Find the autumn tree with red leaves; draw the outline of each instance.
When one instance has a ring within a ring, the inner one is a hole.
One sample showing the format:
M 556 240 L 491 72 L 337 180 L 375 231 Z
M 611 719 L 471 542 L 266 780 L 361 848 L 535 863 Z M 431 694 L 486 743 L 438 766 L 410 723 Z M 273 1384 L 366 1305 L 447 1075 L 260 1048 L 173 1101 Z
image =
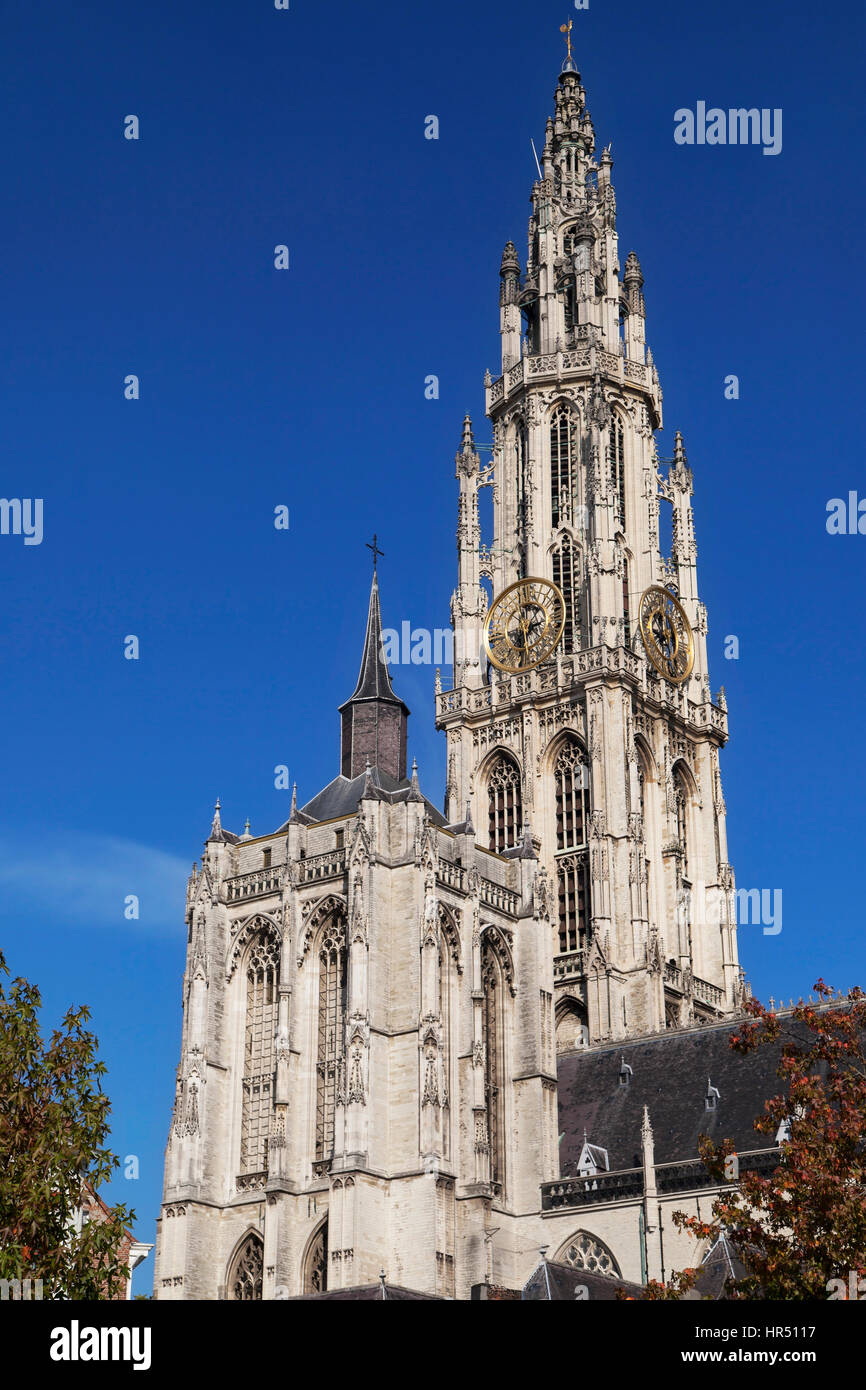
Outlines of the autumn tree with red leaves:
M 768 1176 L 749 1170 L 714 1200 L 710 1222 L 677 1211 L 673 1219 L 678 1227 L 712 1243 L 722 1235 L 747 1272 L 743 1277 L 727 1280 L 726 1296 L 741 1299 L 804 1300 L 848 1296 L 866 1276 L 866 996 L 858 987 L 833 1004 L 834 991 L 820 979 L 814 987 L 819 1003 L 800 1004 L 783 1019 L 754 1000 L 745 1007 L 751 1016 L 730 1039 L 731 1049 L 744 1055 L 768 1045 L 780 1047 L 779 1076 L 786 1082 L 784 1092 L 766 1102 L 764 1113 L 755 1120 L 755 1130 L 773 1138 L 781 1134 L 779 1165 Z M 730 1139 L 717 1146 L 702 1135 L 699 1152 L 709 1172 L 720 1185 L 728 1182 L 734 1147 Z M 644 1297 L 674 1299 L 694 1288 L 700 1272 L 692 1268 L 672 1277 L 666 1286 L 651 1280 Z
M 87 1008 L 70 1009 L 46 1045 L 39 1028 L 40 991 L 23 977 L 12 980 L 7 992 L 1 980 L 9 971 L 0 952 L 0 1280 L 41 1280 L 43 1299 L 102 1299 L 123 1296 L 129 1271 L 122 1255 L 127 1225 L 135 1214 L 122 1204 L 100 1213 L 100 1219 L 80 1221 L 81 1204 L 107 1180 L 120 1163 L 107 1147 L 109 1104 L 100 1084 L 107 1068 L 97 1057 L 97 1038 L 84 1027 L 90 1016 Z

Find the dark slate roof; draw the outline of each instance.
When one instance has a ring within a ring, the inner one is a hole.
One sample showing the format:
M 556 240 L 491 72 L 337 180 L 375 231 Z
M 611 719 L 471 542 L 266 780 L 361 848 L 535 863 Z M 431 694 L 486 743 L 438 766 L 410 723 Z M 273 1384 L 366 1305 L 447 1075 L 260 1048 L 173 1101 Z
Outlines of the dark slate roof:
M 716 1241 L 703 1260 L 694 1288 L 682 1296 L 686 1301 L 707 1300 L 719 1301 L 727 1298 L 725 1288 L 728 1278 L 741 1279 L 748 1273 L 745 1265 L 729 1247 L 726 1236 L 722 1234 Z
M 621 1288 L 629 1297 L 638 1298 L 644 1296 L 642 1287 L 624 1280 L 594 1272 L 574 1268 L 569 1265 L 547 1261 L 542 1261 L 524 1286 L 521 1297 L 523 1301 L 615 1301 Z M 580 1287 L 586 1290 L 586 1294 L 576 1299 L 576 1291 Z
M 298 815 L 309 824 L 354 814 L 357 810 L 364 790 L 366 773 L 362 773 L 351 780 L 341 775 L 337 777 L 299 810 Z M 393 804 L 408 801 L 412 789 L 411 779 L 397 780 L 375 767 L 370 769 L 371 782 L 384 799 Z M 445 818 L 426 798 L 422 797 L 429 818 L 436 826 L 445 826 Z
M 382 1283 L 372 1285 L 338 1289 L 321 1293 L 302 1295 L 288 1301 L 308 1300 L 325 1301 L 443 1301 L 440 1296 L 416 1291 L 388 1284 L 384 1288 L 384 1299 Z
M 394 693 L 383 651 L 381 618 L 377 577 L 374 571 L 370 595 L 366 632 L 359 676 L 355 691 L 348 702 L 338 708 L 343 711 L 349 703 L 370 700 L 379 700 L 401 706 L 408 716 L 408 708 Z
M 731 1137 L 740 1153 L 774 1146 L 772 1136 L 760 1134 L 753 1127 L 754 1119 L 763 1112 L 765 1100 L 784 1091 L 783 1081 L 777 1076 L 779 1047 L 764 1046 L 745 1056 L 732 1052 L 728 1043 L 735 1026 L 729 1023 L 721 1027 L 677 1031 L 654 1038 L 621 1043 L 602 1050 L 568 1053 L 558 1058 L 560 1154 L 562 1176 L 575 1176 L 584 1138 L 608 1150 L 611 1171 L 640 1167 L 643 1106 L 648 1106 L 653 1135 L 655 1163 L 677 1162 L 698 1158 L 698 1136 L 706 1133 L 717 1143 Z M 715 1110 L 706 1110 L 708 1079 L 720 1094 Z M 623 1058 L 633 1070 L 626 1085 L 619 1084 Z

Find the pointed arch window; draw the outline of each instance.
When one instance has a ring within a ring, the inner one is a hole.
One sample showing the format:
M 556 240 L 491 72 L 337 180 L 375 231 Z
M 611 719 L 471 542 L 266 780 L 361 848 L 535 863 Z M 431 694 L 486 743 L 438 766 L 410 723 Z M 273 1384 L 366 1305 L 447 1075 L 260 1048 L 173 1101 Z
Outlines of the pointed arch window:
M 256 1233 L 251 1233 L 244 1241 L 233 1262 L 228 1281 L 228 1296 L 231 1301 L 262 1301 L 263 1263 L 263 1242 Z
M 268 1139 L 273 1108 L 275 1057 L 275 1036 L 277 1020 L 277 989 L 280 947 L 275 933 L 263 926 L 252 939 L 247 958 L 246 990 L 245 1042 L 242 1084 L 241 1173 L 266 1171 L 268 1162 Z
M 439 988 L 439 1013 L 441 1029 L 440 1066 L 440 1100 L 442 1124 L 442 1156 L 444 1160 L 450 1158 L 450 1113 L 451 1069 L 452 985 L 456 966 L 453 957 L 453 939 L 456 934 L 452 923 L 444 916 L 444 911 L 440 906 L 440 928 L 438 958 Z
M 314 1294 L 326 1292 L 328 1285 L 328 1236 L 327 1221 L 325 1221 L 316 1234 L 310 1246 L 305 1263 L 303 1282 L 304 1294 Z
M 689 792 L 685 777 L 680 769 L 675 769 L 674 777 L 675 797 L 676 837 L 682 852 L 683 873 L 688 877 L 688 822 Z
M 481 962 L 482 1002 L 482 1022 L 485 1051 L 484 1099 L 485 1105 L 490 1181 L 494 1185 L 501 1185 L 504 1181 L 503 1075 L 504 1070 L 503 987 L 502 971 L 490 938 L 482 942 Z
M 516 421 L 514 449 L 515 453 L 516 511 L 517 528 L 520 535 L 524 535 L 527 519 L 527 431 L 525 423 L 522 418 Z
M 620 1270 L 611 1252 L 603 1243 L 584 1231 L 580 1231 L 568 1243 L 560 1257 L 563 1262 L 578 1270 L 584 1270 L 615 1277 L 620 1277 Z
M 345 1024 L 347 985 L 347 941 L 344 915 L 335 911 L 322 929 L 319 952 L 317 1072 L 316 1131 L 316 1161 L 323 1161 L 333 1157 L 336 1101 L 344 1062 Z
M 522 827 L 522 801 L 519 769 L 514 759 L 502 753 L 495 761 L 488 778 L 489 836 L 489 848 L 499 853 L 516 846 Z
M 626 513 L 625 496 L 624 428 L 621 418 L 614 413 L 610 421 L 608 443 L 608 457 L 612 492 L 614 501 L 615 521 L 621 530 L 625 530 Z
M 587 838 L 588 828 L 589 771 L 584 750 L 576 739 L 568 739 L 561 748 L 554 763 L 556 822 L 556 863 L 558 902 L 559 950 L 563 954 L 585 949 L 590 913 L 590 894 Z
M 566 534 L 562 538 L 552 557 L 553 580 L 562 593 L 565 607 L 565 621 L 562 640 L 562 649 L 565 654 L 572 654 L 580 649 L 579 590 L 579 579 L 574 546 L 570 536 Z
M 572 518 L 575 486 L 576 440 L 575 417 L 568 405 L 562 403 L 555 408 L 551 418 L 550 433 L 551 483 L 551 507 L 553 528 Z
M 631 643 L 630 587 L 629 561 L 627 557 L 623 555 L 622 594 L 624 644 L 629 647 Z

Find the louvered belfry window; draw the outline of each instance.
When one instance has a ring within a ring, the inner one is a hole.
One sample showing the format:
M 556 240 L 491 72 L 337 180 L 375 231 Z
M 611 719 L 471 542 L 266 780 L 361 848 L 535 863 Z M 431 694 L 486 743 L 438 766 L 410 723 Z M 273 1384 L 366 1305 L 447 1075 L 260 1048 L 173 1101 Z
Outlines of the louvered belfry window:
M 485 1067 L 484 1090 L 491 1183 L 502 1183 L 504 1179 L 502 1111 L 502 1052 L 503 1042 L 501 1012 L 502 996 L 501 973 L 493 950 L 486 942 L 482 949 L 482 1021 L 485 1046 Z
M 576 739 L 569 739 L 559 751 L 554 766 L 556 815 L 558 913 L 560 953 L 576 951 L 585 948 L 590 907 L 589 891 L 587 833 L 588 825 L 589 772 L 584 751 Z
M 316 1142 L 316 1160 L 325 1160 L 333 1155 L 336 1099 L 344 1060 L 344 1037 L 346 1004 L 347 952 L 345 920 L 336 913 L 326 925 L 322 933 L 319 958 Z
M 247 973 L 244 1067 L 242 1085 L 241 1173 L 266 1171 L 268 1162 L 268 1140 L 273 1103 L 275 1059 L 274 1053 L 277 1016 L 277 984 L 279 968 L 279 943 L 275 935 L 263 928 L 258 932 L 251 945 L 247 960 Z
M 573 415 L 567 405 L 561 403 L 552 413 L 550 431 L 551 507 L 553 528 L 565 522 L 571 520 L 574 493 L 575 435 Z
M 578 604 L 579 600 L 578 579 L 576 572 L 574 547 L 569 535 L 565 534 L 552 557 L 553 580 L 563 595 L 565 611 L 565 621 L 562 640 L 562 649 L 565 655 L 573 654 L 580 648 L 579 617 Z
M 625 474 L 624 451 L 624 431 L 622 422 L 615 414 L 610 422 L 608 449 L 611 483 L 613 493 L 616 523 L 621 530 L 625 530 Z
M 522 809 L 520 775 L 516 762 L 506 754 L 501 754 L 493 765 L 488 780 L 489 830 L 489 848 L 500 853 L 516 845 L 522 830 Z
M 629 587 L 630 581 L 628 560 L 624 557 L 623 562 L 622 594 L 624 629 L 624 642 L 626 646 L 630 646 L 631 638 L 630 599 Z

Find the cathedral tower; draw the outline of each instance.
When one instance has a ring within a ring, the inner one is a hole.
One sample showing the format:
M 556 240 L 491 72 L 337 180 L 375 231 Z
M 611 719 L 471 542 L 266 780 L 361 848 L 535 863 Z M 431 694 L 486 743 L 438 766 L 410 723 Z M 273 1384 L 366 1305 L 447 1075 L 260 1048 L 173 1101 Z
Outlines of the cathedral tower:
M 682 1029 L 731 1017 L 742 1001 L 718 755 L 727 735 L 724 701 L 709 694 L 705 611 L 698 595 L 691 473 L 679 434 L 669 462 L 656 457 L 662 391 L 645 339 L 642 269 L 633 253 L 620 270 L 609 152 L 597 159 L 581 78 L 569 58 L 561 73 L 532 202 L 526 269 L 509 241 L 500 264 L 501 376 L 485 383 L 494 457 L 482 467 L 468 416 L 459 453 L 458 584 L 453 596 L 454 689 L 436 691 L 437 726 L 447 732 L 446 814 L 423 797 L 415 764 L 407 776 L 407 707 L 394 691 L 383 650 L 378 579 L 374 570 L 357 685 L 340 710 L 339 774 L 267 835 L 225 829 L 218 803 L 202 857 L 189 878 L 183 1030 L 156 1251 L 156 1297 L 245 1300 L 319 1296 L 472 1298 L 497 1285 L 521 1289 L 547 1245 L 581 1269 L 640 1279 L 661 1259 L 660 1197 L 674 1204 L 693 1169 L 673 1151 L 658 1187 L 650 1118 L 639 1113 L 664 1091 L 656 1078 L 683 1064 Z M 479 637 L 489 610 L 512 585 L 532 579 L 555 593 L 563 635 L 542 659 L 512 673 L 489 661 Z M 698 1124 L 724 1066 L 707 1027 L 699 1033 L 712 1081 L 700 1079 Z M 494 537 L 481 541 L 479 489 L 493 487 Z M 667 1225 L 665 1259 L 693 1263 L 693 1248 Z M 693 1123 L 662 1115 L 657 1149 Z M 660 553 L 660 509 L 671 512 L 671 556 Z M 638 1128 L 617 1126 L 627 1096 Z M 653 654 L 652 633 L 668 646 L 668 667 Z M 628 1040 L 656 1036 L 629 1054 Z
M 711 696 L 707 658 L 707 615 L 698 590 L 691 472 L 679 432 L 669 460 L 658 458 L 655 435 L 662 425 L 662 392 L 645 331 L 644 278 L 634 251 L 620 264 L 610 149 L 596 158 L 595 136 L 580 75 L 569 55 L 559 77 L 543 148 L 541 176 L 532 186 L 527 257 L 523 274 L 514 242 L 506 243 L 500 267 L 501 373 L 485 380 L 486 410 L 493 427 L 493 462 L 482 467 L 467 416 L 459 455 L 458 582 L 452 601 L 455 650 L 454 689 L 437 692 L 437 726 L 448 733 L 447 815 L 454 821 L 468 802 L 483 843 L 500 852 L 517 845 L 527 821 L 553 891 L 557 1045 L 595 1043 L 723 1017 L 740 1004 L 732 871 L 728 858 L 718 753 L 728 735 L 724 693 Z M 551 581 L 562 596 L 564 631 L 554 655 L 533 669 L 511 673 L 488 662 L 480 634 L 491 600 L 527 575 Z M 689 679 L 673 684 L 648 658 L 640 632 L 641 599 L 648 589 L 675 595 L 693 632 L 694 661 Z M 481 543 L 478 490 L 493 487 L 493 544 Z M 660 514 L 667 513 L 671 555 L 660 549 Z

